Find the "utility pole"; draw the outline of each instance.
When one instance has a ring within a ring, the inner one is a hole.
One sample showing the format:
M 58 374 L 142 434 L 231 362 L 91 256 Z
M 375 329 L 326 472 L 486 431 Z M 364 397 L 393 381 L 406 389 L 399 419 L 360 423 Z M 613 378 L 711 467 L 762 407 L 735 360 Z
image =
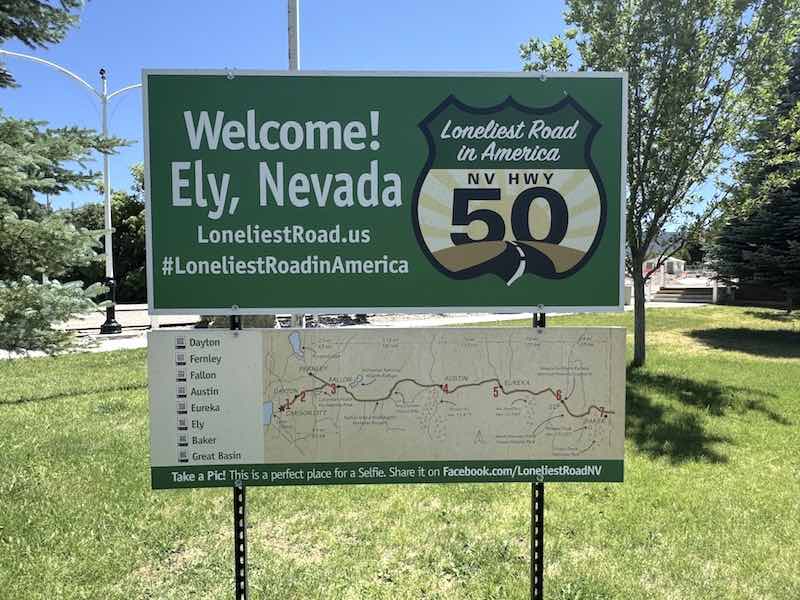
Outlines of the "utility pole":
M 114 277 L 112 243 L 111 197 L 109 154 L 103 153 L 103 160 L 104 218 L 105 262 L 105 278 L 110 290 L 111 305 L 106 308 L 106 321 L 101 325 L 100 334 L 113 334 L 120 333 L 123 327 L 115 320 L 116 284 Z M 108 90 L 107 73 L 105 69 L 100 68 L 101 90 L 97 89 L 77 75 L 64 67 L 48 60 L 17 52 L 0 49 L 0 55 L 4 55 L 28 60 L 42 64 L 56 70 L 81 84 L 97 96 L 101 103 L 101 130 L 104 137 L 108 137 L 108 103 L 113 97 L 133 89 L 141 88 L 141 84 L 132 84 L 119 89 L 109 94 Z
M 290 72 L 299 70 L 299 66 L 300 62 L 299 58 L 299 0 L 288 0 L 288 11 L 287 15 L 288 33 L 288 69 Z M 293 314 L 291 318 L 291 327 L 304 327 L 305 323 L 305 315 L 301 314 Z
M 288 59 L 289 71 L 295 71 L 299 70 L 299 16 L 299 0 L 288 0 Z

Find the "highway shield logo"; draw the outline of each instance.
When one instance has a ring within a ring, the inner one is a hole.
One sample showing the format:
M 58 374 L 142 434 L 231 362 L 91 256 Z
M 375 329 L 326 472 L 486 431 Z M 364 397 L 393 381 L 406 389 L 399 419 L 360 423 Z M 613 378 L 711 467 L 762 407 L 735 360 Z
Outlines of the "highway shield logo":
M 511 98 L 487 109 L 469 106 L 450 95 L 419 124 L 429 146 L 429 156 L 414 191 L 412 213 L 417 239 L 426 256 L 439 271 L 454 279 L 468 279 L 488 274 L 500 277 L 509 286 L 527 275 L 551 279 L 566 278 L 588 263 L 599 242 L 605 225 L 607 210 L 605 192 L 592 158 L 592 142 L 601 125 L 574 99 L 568 96 L 554 105 L 538 109 L 522 105 Z

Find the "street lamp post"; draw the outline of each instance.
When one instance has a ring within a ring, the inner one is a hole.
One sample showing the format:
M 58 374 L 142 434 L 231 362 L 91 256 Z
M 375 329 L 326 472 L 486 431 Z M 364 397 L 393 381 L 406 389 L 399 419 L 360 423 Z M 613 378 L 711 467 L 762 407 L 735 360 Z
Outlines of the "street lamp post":
M 111 303 L 106 310 L 106 321 L 101 325 L 100 334 L 116 334 L 121 332 L 122 328 L 115 318 L 116 290 L 116 284 L 114 277 L 112 243 L 111 198 L 109 154 L 103 152 L 104 229 L 105 259 L 105 278 L 110 290 Z M 78 82 L 88 89 L 98 97 L 101 103 L 101 130 L 104 137 L 108 137 L 108 117 L 107 113 L 108 103 L 113 97 L 133 89 L 140 88 L 142 84 L 134 84 L 126 86 L 109 94 L 106 70 L 101 68 L 99 72 L 102 84 L 102 90 L 98 90 L 73 72 L 53 62 L 26 54 L 0 49 L 0 55 L 4 55 L 28 60 L 39 63 L 54 69 Z
M 122 332 L 122 327 L 115 319 L 116 293 L 116 282 L 114 278 L 112 247 L 111 194 L 110 183 L 110 174 L 109 153 L 103 153 L 103 181 L 104 203 L 104 222 L 105 274 L 106 282 L 109 288 L 111 302 L 106 309 L 106 321 L 101 325 L 100 334 L 116 334 Z M 108 100 L 108 83 L 105 69 L 101 68 L 99 72 L 102 83 L 101 106 L 101 130 L 104 137 L 108 136 L 107 112 Z

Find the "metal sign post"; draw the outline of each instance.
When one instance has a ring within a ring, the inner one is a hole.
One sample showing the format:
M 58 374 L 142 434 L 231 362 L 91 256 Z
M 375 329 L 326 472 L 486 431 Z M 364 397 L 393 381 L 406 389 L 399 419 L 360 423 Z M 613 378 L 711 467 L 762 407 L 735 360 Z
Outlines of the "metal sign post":
M 238 480 L 233 488 L 234 534 L 234 555 L 235 587 L 234 599 L 239 600 L 247 600 L 248 596 L 247 583 L 247 557 L 246 534 L 246 493 L 244 483 Z
M 538 600 L 543 599 L 544 543 L 544 482 L 531 482 L 531 517 L 530 550 L 531 564 L 530 573 L 530 598 Z M 546 326 L 546 314 L 542 312 L 533 314 L 533 328 L 542 328 Z
M 531 598 L 539 600 L 543 599 L 543 580 L 544 560 L 543 556 L 544 544 L 544 482 L 531 482 Z
M 244 482 L 236 481 L 233 490 L 234 531 L 234 557 L 235 591 L 234 597 L 238 600 L 247 600 L 248 596 L 247 587 L 247 555 L 246 532 L 246 492 Z M 291 72 L 299 69 L 299 0 L 288 0 L 287 11 L 288 35 L 288 65 Z M 231 315 L 230 320 L 230 330 L 242 330 L 242 317 L 238 315 Z M 304 327 L 304 314 L 292 314 L 292 326 Z
M 246 492 L 244 482 L 236 481 L 233 488 L 233 512 L 234 534 L 234 576 L 235 584 L 234 599 L 239 600 L 247 600 L 248 596 L 247 589 L 247 557 L 246 534 Z M 235 331 L 242 330 L 242 317 L 238 315 L 230 315 L 230 329 Z

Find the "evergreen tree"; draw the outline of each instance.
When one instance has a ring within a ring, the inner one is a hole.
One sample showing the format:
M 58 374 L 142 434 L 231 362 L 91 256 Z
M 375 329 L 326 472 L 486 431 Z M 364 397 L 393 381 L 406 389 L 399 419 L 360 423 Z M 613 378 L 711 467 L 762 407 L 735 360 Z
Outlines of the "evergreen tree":
M 97 187 L 98 173 L 86 167 L 94 152 L 112 152 L 121 140 L 104 138 L 92 130 L 75 127 L 67 127 L 56 129 L 43 129 L 44 122 L 4 117 L 0 110 L 0 164 L 2 168 L 0 175 L 0 199 L 12 208 L 22 218 L 41 219 L 47 213 L 46 209 L 36 198 L 36 194 L 56 195 L 69 189 L 88 189 Z
M 759 91 L 768 99 L 766 105 L 770 110 L 756 120 L 751 133 L 739 148 L 743 158 L 735 170 L 733 191 L 736 199 L 729 212 L 738 216 L 746 216 L 766 201 L 771 193 L 790 187 L 797 180 L 800 169 L 800 85 L 800 37 L 791 48 L 791 65 L 784 84 L 770 95 L 768 90 Z
M 791 311 L 800 293 L 800 39 L 794 44 L 792 66 L 785 83 L 778 92 L 774 109 L 755 126 L 753 134 L 744 147 L 746 158 L 737 170 L 736 195 L 740 202 L 737 208 L 723 225 L 709 249 L 710 264 L 717 272 L 720 279 L 728 283 L 748 283 L 776 288 L 783 291 L 787 300 L 787 309 Z
M 62 41 L 70 27 L 77 22 L 78 16 L 75 12 L 83 6 L 83 0 L 61 0 L 55 4 L 38 0 L 2 0 L 0 4 L 0 45 L 10 39 L 17 39 L 31 49 L 40 49 Z M 1 62 L 0 64 L 0 88 L 16 86 L 14 78 Z
M 92 299 L 104 290 L 98 283 L 86 287 L 80 282 L 60 283 L 57 279 L 76 267 L 87 266 L 98 259 L 95 249 L 100 232 L 76 227 L 61 216 L 51 214 L 37 199 L 37 195 L 56 195 L 68 189 L 84 189 L 98 185 L 97 174 L 85 166 L 94 152 L 113 152 L 122 140 L 102 137 L 92 130 L 75 127 L 45 129 L 45 122 L 7 118 L 0 114 L 0 348 L 9 351 L 41 350 L 52 353 L 70 346 L 71 336 L 53 325 L 96 307 Z M 83 0 L 61 0 L 57 2 L 34 0 L 16 0 L 12 2 L 0 2 L 0 44 L 14 38 L 34 50 L 61 41 L 78 18 L 76 11 L 82 7 Z M 0 64 L 0 88 L 17 86 L 15 81 L 4 65 Z
M 100 232 L 76 227 L 59 215 L 47 214 L 35 198 L 37 194 L 57 194 L 69 187 L 86 188 L 97 184 L 95 173 L 83 167 L 93 151 L 111 151 L 120 141 L 103 138 L 92 131 L 77 128 L 45 129 L 42 122 L 13 119 L 0 116 L 0 348 L 9 351 L 43 350 L 51 353 L 69 346 L 70 336 L 52 326 L 95 307 L 91 299 L 104 290 L 99 284 L 84 288 L 81 282 L 62 284 L 58 279 L 77 266 L 89 265 L 98 258 L 95 249 Z

